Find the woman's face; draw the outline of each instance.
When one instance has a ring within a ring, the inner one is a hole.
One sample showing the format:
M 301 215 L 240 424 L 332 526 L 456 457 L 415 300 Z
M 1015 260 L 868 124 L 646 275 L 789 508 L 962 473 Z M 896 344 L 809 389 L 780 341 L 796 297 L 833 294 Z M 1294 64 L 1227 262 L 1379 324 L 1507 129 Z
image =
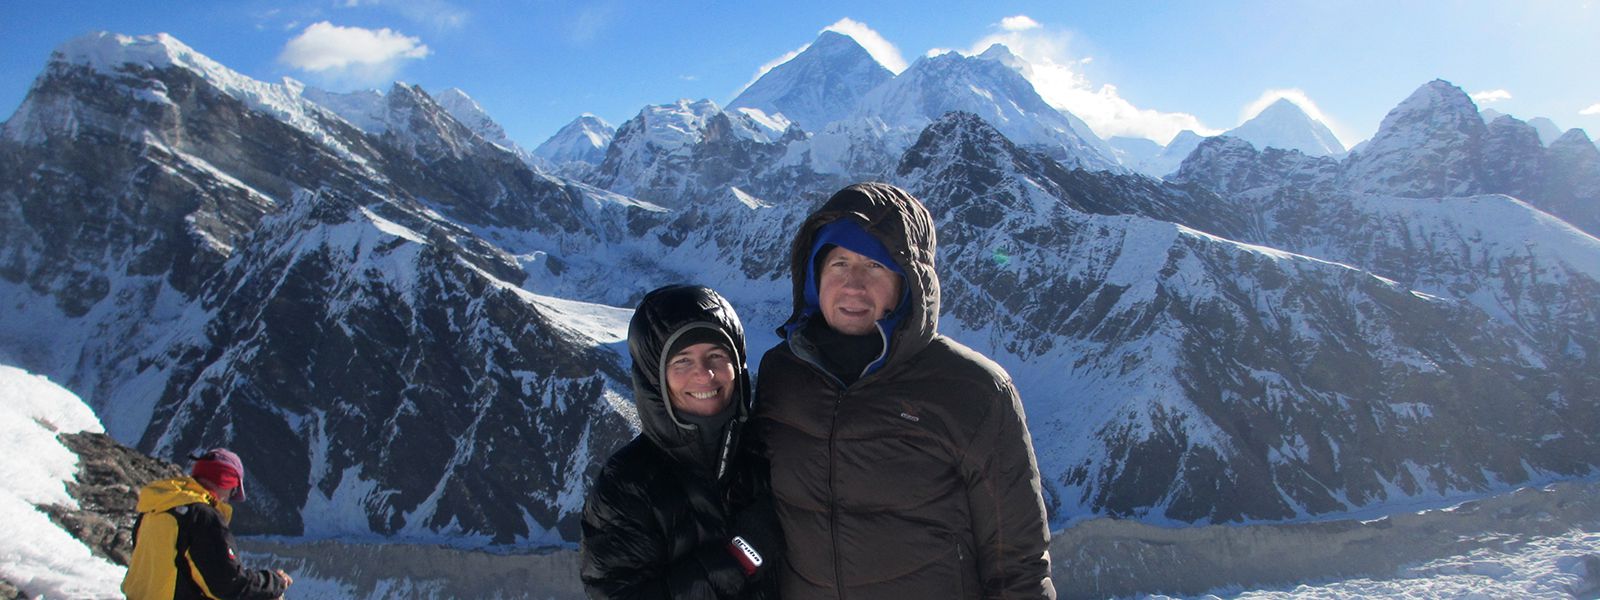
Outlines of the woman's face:
M 718 413 L 726 407 L 732 397 L 735 384 L 735 368 L 731 352 L 719 345 L 708 343 L 700 343 L 686 347 L 669 358 L 667 364 L 667 385 L 670 402 L 675 410 L 699 416 L 710 416 Z

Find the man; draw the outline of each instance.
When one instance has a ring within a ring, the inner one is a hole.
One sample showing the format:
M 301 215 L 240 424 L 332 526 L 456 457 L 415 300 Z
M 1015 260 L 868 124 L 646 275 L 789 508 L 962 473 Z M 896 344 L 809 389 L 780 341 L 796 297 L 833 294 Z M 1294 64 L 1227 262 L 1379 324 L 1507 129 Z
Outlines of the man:
M 141 490 L 137 507 L 140 514 L 136 522 L 133 553 L 121 590 L 131 600 L 204 599 L 269 599 L 281 597 L 293 580 L 285 571 L 247 570 L 238 561 L 229 527 L 233 502 L 245 501 L 242 462 L 234 452 L 219 447 L 194 458 L 190 477 L 179 477 L 153 482 Z
M 780 595 L 786 599 L 1055 598 L 1048 553 L 1049 536 L 1038 471 L 1020 401 L 1007 374 L 989 359 L 937 333 L 939 287 L 934 268 L 935 238 L 931 215 L 916 199 L 894 186 L 872 183 L 847 186 L 804 221 L 792 245 L 793 314 L 778 331 L 783 340 L 764 355 L 759 372 L 754 431 L 770 460 L 772 487 L 789 552 L 779 571 Z

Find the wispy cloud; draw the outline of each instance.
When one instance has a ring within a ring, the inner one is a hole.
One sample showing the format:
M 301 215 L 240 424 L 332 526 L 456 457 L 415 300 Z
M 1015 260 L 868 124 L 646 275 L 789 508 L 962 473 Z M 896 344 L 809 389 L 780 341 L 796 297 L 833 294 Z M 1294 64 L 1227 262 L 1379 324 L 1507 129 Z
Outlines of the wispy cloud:
M 1596 103 L 1578 112 L 1580 115 L 1589 116 L 1600 115 L 1600 103 Z
M 1008 31 L 1024 31 L 1033 29 L 1037 29 L 1042 27 L 1037 21 L 1025 15 L 1017 15 L 1002 19 L 999 25 L 1001 29 Z
M 904 71 L 908 65 L 898 48 L 888 41 L 880 34 L 863 23 L 848 18 L 844 18 L 822 30 L 833 31 L 851 37 L 859 44 L 876 60 L 893 73 L 898 74 Z
M 1029 65 L 1022 72 L 1046 102 L 1057 108 L 1071 112 L 1089 125 L 1095 134 L 1103 138 L 1118 136 L 1143 137 L 1165 143 L 1186 128 L 1202 135 L 1213 135 L 1221 131 L 1206 126 L 1191 114 L 1138 107 L 1121 97 L 1116 85 L 1092 83 L 1082 72 L 1083 65 L 1089 64 L 1094 58 L 1074 56 L 1069 49 L 1071 38 L 1069 34 L 1045 27 L 1026 15 L 1016 15 L 1002 20 L 996 27 L 998 31 L 982 38 L 962 54 L 977 55 L 994 44 L 1003 44 Z
M 583 44 L 593 40 L 614 20 L 615 12 L 611 6 L 592 6 L 583 7 L 570 24 L 568 32 L 568 39 L 575 43 Z
M 1471 99 L 1478 105 L 1512 99 L 1512 95 L 1509 91 L 1502 89 L 1496 89 L 1477 92 L 1470 95 Z
M 308 26 L 301 34 L 288 42 L 279 57 L 279 61 L 292 67 L 315 74 L 341 84 L 368 85 L 380 85 L 389 82 L 406 61 L 426 58 L 432 51 L 418 38 L 404 35 L 387 28 L 374 30 L 355 27 L 341 27 L 322 21 Z
M 392 11 L 415 23 L 441 30 L 458 29 L 466 25 L 470 18 L 470 12 L 444 0 L 343 0 L 339 5 L 344 8 L 381 7 Z

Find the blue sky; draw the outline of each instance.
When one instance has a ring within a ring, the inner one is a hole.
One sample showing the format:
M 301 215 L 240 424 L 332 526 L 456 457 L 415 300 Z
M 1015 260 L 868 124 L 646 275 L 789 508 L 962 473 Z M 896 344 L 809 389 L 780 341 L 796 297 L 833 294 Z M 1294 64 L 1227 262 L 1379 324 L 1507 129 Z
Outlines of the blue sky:
M 1450 81 L 1478 99 L 1480 106 L 1523 118 L 1548 117 L 1560 126 L 1600 134 L 1600 4 L 1593 0 L 1474 1 L 1238 1 L 844 2 L 593 1 L 325 0 L 182 2 L 3 0 L 0 11 L 0 114 L 10 116 L 56 46 L 77 35 L 102 30 L 131 35 L 165 32 L 248 77 L 275 82 L 286 76 L 331 90 L 385 89 L 397 79 L 434 91 L 457 86 L 472 96 L 521 144 L 531 149 L 581 113 L 593 113 L 618 126 L 646 105 L 705 97 L 725 105 L 765 67 L 801 49 L 825 28 L 850 33 L 895 71 L 932 51 L 976 52 L 999 40 L 1036 65 L 1035 83 L 1047 100 L 1084 118 L 1101 135 L 1148 136 L 1164 143 L 1182 127 L 1213 133 L 1233 127 L 1277 96 L 1289 96 L 1325 120 L 1347 146 L 1372 136 L 1385 114 L 1416 88 L 1436 78 Z

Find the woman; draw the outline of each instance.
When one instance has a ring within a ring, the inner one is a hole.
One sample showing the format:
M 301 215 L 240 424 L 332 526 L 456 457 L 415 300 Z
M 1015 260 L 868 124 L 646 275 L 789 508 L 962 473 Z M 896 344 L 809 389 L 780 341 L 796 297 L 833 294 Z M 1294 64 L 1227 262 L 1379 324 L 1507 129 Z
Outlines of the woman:
M 763 479 L 765 470 L 735 451 L 751 405 L 741 322 L 727 301 L 714 291 L 700 286 L 675 285 L 653 290 L 642 299 L 630 323 L 628 340 L 635 398 L 642 432 L 610 458 L 589 490 L 582 522 L 581 577 L 590 598 L 767 598 L 772 579 L 762 577 L 784 547 Z

